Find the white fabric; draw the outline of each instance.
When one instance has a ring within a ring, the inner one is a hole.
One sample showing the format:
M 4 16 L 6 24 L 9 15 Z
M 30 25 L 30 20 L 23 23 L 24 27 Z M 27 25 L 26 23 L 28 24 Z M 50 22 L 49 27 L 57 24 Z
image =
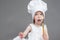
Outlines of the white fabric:
M 18 36 L 13 39 L 14 40 L 43 40 L 42 33 L 43 35 L 42 31 L 42 27 L 40 26 L 41 27 L 36 27 L 36 25 L 32 23 L 30 25 L 32 29 L 33 30 L 29 33 L 28 34 L 28 38 L 24 38 L 22 39 Z M 47 29 L 46 25 L 44 25 L 44 29 Z
M 29 34 L 28 37 L 29 39 L 27 40 L 43 40 L 42 35 L 42 27 L 39 27 L 39 28 L 34 25 L 36 24 L 30 24 L 32 28 L 32 30 Z
M 18 36 L 17 36 L 12 40 L 27 40 L 24 38 L 22 39 Z
M 40 11 L 42 11 L 44 15 L 45 18 L 45 13 L 47 10 L 47 3 L 43 2 L 45 1 L 39 0 L 33 0 L 31 1 L 30 1 L 27 7 L 28 9 L 28 11 L 31 15 L 32 13 L 32 19 L 34 17 L 35 13 L 35 12 Z

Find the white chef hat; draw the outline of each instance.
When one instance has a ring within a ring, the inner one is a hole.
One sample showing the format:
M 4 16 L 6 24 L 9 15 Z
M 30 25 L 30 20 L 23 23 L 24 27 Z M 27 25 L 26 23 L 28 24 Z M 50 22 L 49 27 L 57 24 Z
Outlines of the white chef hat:
M 43 2 L 45 1 L 39 0 L 31 0 L 28 5 L 28 7 L 27 5 L 28 11 L 31 15 L 32 13 L 32 20 L 34 18 L 35 12 L 40 11 L 42 11 L 44 15 L 45 18 L 45 13 L 47 10 L 47 3 Z

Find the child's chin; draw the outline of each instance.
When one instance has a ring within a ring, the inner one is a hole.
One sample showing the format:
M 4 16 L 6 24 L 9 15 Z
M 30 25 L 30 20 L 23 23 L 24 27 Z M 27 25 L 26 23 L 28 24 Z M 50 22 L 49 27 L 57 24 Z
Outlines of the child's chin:
M 41 24 L 43 22 L 38 22 L 36 23 Z

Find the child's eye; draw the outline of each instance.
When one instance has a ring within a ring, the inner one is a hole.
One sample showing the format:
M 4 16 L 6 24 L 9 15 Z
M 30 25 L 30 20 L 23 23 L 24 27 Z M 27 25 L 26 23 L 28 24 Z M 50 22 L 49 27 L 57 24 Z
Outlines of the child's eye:
M 37 15 L 39 14 L 34 14 Z
M 39 15 L 44 15 L 42 13 Z
M 43 15 L 43 13 L 39 14 L 42 15 Z

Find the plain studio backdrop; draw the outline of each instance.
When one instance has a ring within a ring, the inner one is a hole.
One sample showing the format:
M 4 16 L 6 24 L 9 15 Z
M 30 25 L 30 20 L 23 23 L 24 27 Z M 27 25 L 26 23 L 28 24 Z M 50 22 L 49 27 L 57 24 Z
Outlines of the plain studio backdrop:
M 32 17 L 29 13 L 28 15 L 27 8 L 27 6 L 30 0 L 0 0 L 0 40 L 8 40 L 12 39 L 18 35 L 18 33 L 22 31 L 23 32 L 26 28 L 32 21 Z M 60 40 L 60 0 L 43 0 L 43 1 L 47 2 L 48 6 L 48 12 L 47 10 L 46 14 L 45 22 L 47 25 L 49 35 L 49 39 L 52 40 Z

